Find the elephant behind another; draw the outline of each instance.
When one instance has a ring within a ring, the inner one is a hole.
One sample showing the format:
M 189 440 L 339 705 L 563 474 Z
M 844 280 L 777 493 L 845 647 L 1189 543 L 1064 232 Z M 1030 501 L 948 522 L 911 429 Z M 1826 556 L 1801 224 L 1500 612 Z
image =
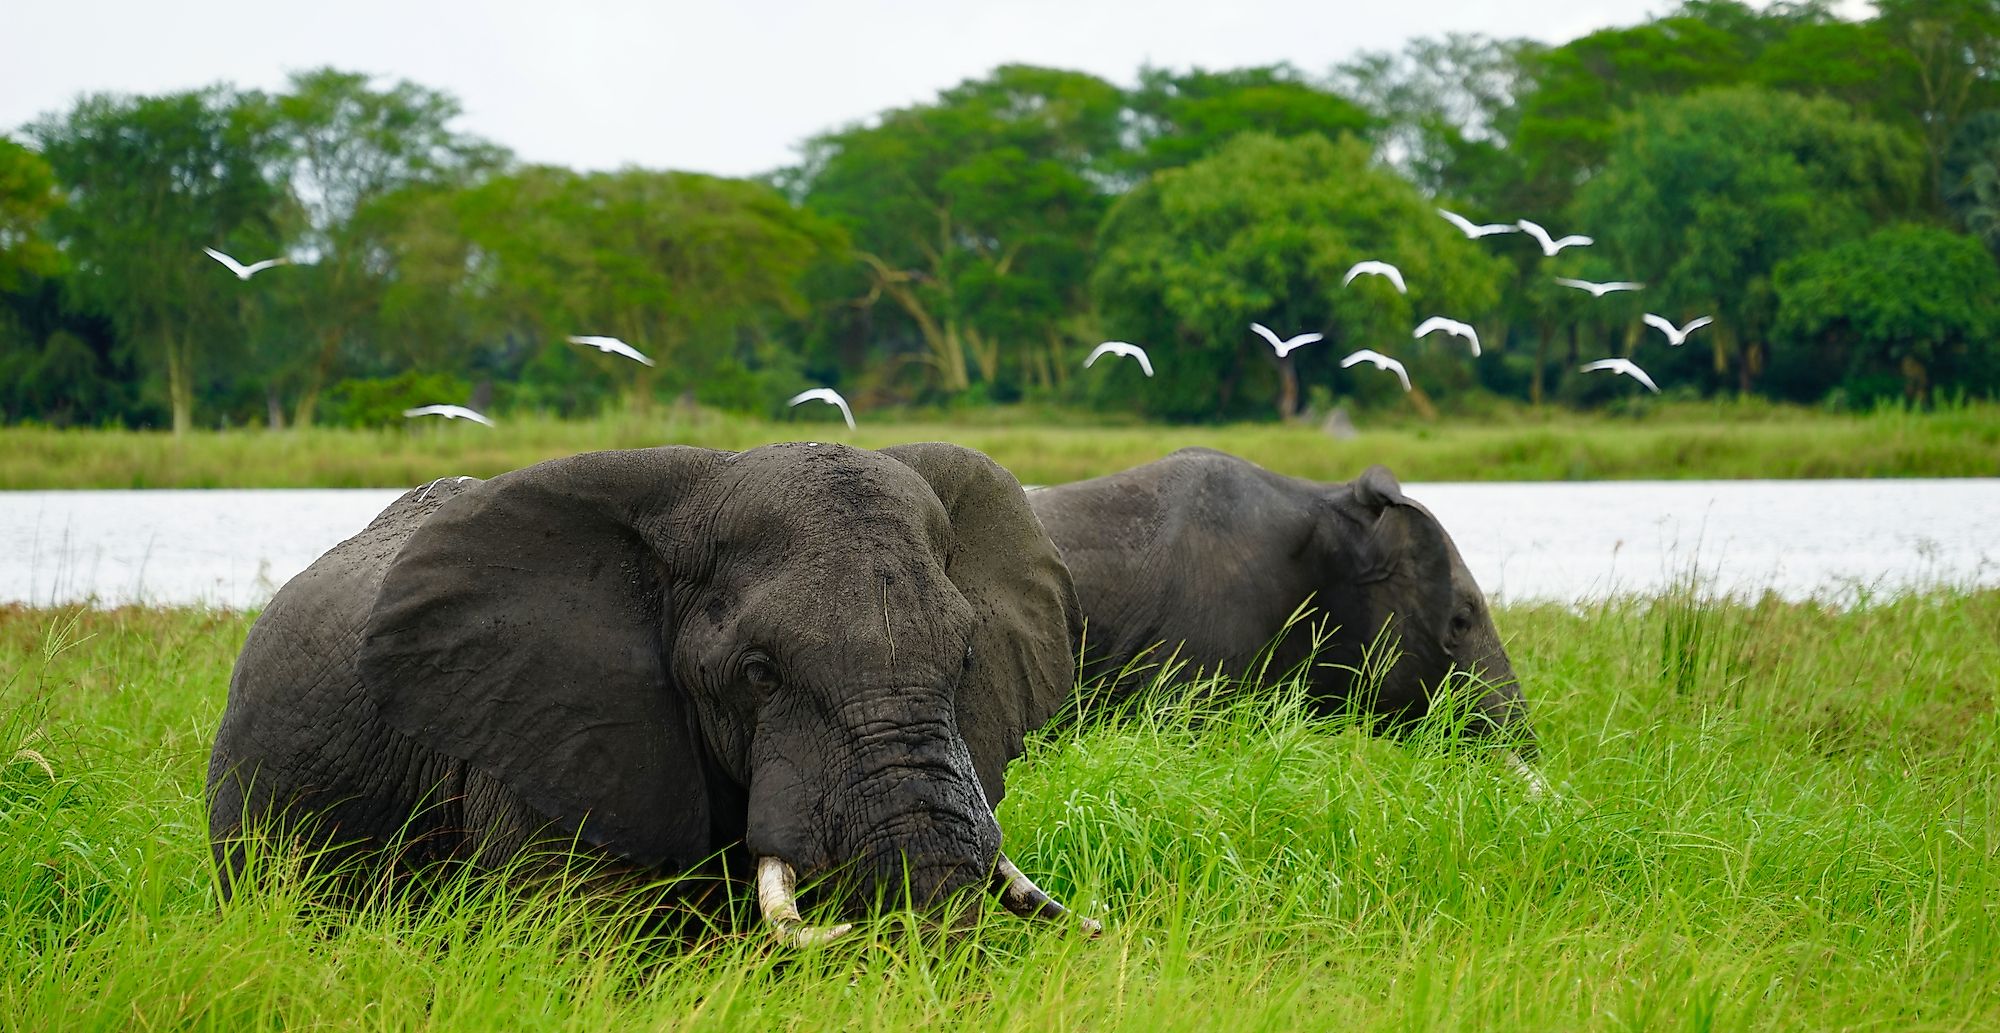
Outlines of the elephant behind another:
M 1029 501 L 1071 571 L 1086 618 L 1085 681 L 1103 680 L 1116 696 L 1151 682 L 1169 655 L 1205 671 L 1243 675 L 1271 648 L 1269 671 L 1289 671 L 1312 659 L 1308 688 L 1319 709 L 1330 713 L 1358 703 L 1399 730 L 1425 715 L 1437 690 L 1452 670 L 1475 673 L 1485 685 L 1474 703 L 1476 731 L 1499 734 L 1531 752 L 1532 738 L 1518 681 L 1482 594 L 1449 537 L 1429 511 L 1406 497 L 1390 472 L 1377 465 L 1351 483 L 1321 483 L 1280 475 L 1226 453 L 1193 447 L 1121 473 L 1030 492 Z M 1363 700 L 1358 678 L 1371 645 L 1384 630 L 1397 655 L 1373 695 Z M 1316 617 L 1287 627 L 1287 620 L 1309 601 Z M 1314 624 L 1327 626 L 1330 637 L 1312 654 Z

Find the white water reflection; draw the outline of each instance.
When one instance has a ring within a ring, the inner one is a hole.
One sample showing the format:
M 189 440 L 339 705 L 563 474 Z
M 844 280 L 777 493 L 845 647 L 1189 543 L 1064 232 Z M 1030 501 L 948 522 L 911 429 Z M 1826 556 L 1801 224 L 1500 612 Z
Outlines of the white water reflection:
M 1939 584 L 2000 584 L 2000 479 L 1954 480 L 1730 481 L 1408 484 L 1405 491 L 1437 513 L 1486 591 L 1503 600 L 1577 600 L 1658 590 L 1698 567 L 1715 590 L 1744 595 L 1773 590 L 1789 597 L 1817 596 L 1837 600 Z M 356 531 L 399 494 L 398 490 L 31 491 L 0 494 L 0 601 L 45 605 L 83 601 L 106 605 L 134 602 L 256 606 L 324 551 Z

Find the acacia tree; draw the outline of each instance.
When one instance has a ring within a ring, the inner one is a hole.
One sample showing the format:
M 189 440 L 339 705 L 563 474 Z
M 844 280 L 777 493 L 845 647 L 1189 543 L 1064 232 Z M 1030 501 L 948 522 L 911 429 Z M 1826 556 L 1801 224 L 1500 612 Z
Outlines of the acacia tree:
M 244 96 L 221 86 L 159 96 L 132 97 L 100 94 L 86 97 L 68 112 L 29 127 L 66 194 L 66 203 L 52 213 L 51 222 L 74 267 L 72 282 L 89 302 L 110 316 L 128 347 L 138 347 L 163 378 L 176 435 L 192 426 L 196 381 L 206 356 L 237 343 L 226 292 L 243 287 L 202 253 L 202 246 L 254 240 L 269 246 L 275 240 L 274 217 L 280 196 L 262 173 L 276 144 L 251 117 Z
M 1442 220 L 1412 185 L 1372 162 L 1368 145 L 1349 136 L 1336 142 L 1312 134 L 1286 140 L 1247 133 L 1201 162 L 1159 173 L 1119 201 L 1105 223 L 1092 289 L 1108 332 L 1151 348 L 1157 377 L 1134 390 L 1141 409 L 1181 419 L 1240 414 L 1248 405 L 1273 396 L 1281 418 L 1296 410 L 1300 371 L 1330 373 L 1344 349 L 1364 346 L 1406 354 L 1456 347 L 1409 341 L 1418 314 L 1444 313 L 1470 319 L 1494 304 L 1502 266 Z M 1329 338 L 1280 360 L 1246 328 L 1255 320 L 1286 334 L 1318 330 Z M 1373 277 L 1343 288 L 1342 276 L 1353 262 L 1384 259 L 1401 267 L 1410 288 L 1407 297 Z
M 1118 89 L 1090 75 L 1024 66 L 1006 66 L 946 91 L 933 103 L 885 112 L 874 124 L 851 127 L 807 141 L 803 163 L 777 177 L 808 209 L 833 221 L 848 234 L 867 284 L 861 307 L 887 302 L 915 329 L 932 387 L 947 393 L 963 392 L 978 378 L 991 386 L 1003 379 L 1003 364 L 1050 379 L 1060 367 L 1049 359 L 1063 344 L 1061 327 L 1082 305 L 1082 282 L 1089 263 L 1092 234 L 1109 199 L 1094 172 L 1117 145 L 1122 98 Z
M 552 375 L 525 390 L 537 400 L 571 411 L 625 383 L 634 399 L 648 398 L 657 381 L 687 388 L 743 367 L 760 340 L 804 309 L 798 286 L 805 269 L 839 244 L 839 234 L 765 185 L 692 173 L 639 170 L 583 174 L 548 166 L 529 166 L 462 189 L 413 189 L 378 210 L 385 249 L 393 256 L 383 314 L 399 340 L 430 342 L 404 361 L 437 365 L 497 347 Z M 564 336 L 586 333 L 618 336 L 659 364 L 652 370 L 563 343 Z
M 1736 86 L 1648 103 L 1623 124 L 1602 171 L 1578 196 L 1575 219 L 1598 232 L 1596 254 L 1649 285 L 1647 298 L 1664 305 L 1715 313 L 1718 325 L 1709 337 L 1716 376 L 1734 373 L 1739 391 L 1749 393 L 1765 359 L 1767 336 L 1776 312 L 1771 272 L 1784 259 L 1863 234 L 1869 226 L 1906 210 L 1916 196 L 1921 157 L 1909 136 L 1855 116 L 1843 103 Z
M 402 80 L 377 86 L 370 76 L 324 68 L 292 75 L 289 92 L 271 99 L 261 113 L 283 148 L 274 155 L 273 178 L 288 186 L 297 218 L 288 235 L 295 251 L 312 258 L 313 267 L 279 281 L 285 307 L 310 342 L 275 341 L 279 366 L 297 385 L 292 421 L 300 427 L 312 423 L 320 395 L 336 371 L 343 349 L 358 345 L 383 302 L 385 257 L 373 232 L 381 224 L 362 218 L 368 206 L 398 191 L 471 182 L 506 163 L 505 150 L 451 127 L 463 111 L 453 96 Z

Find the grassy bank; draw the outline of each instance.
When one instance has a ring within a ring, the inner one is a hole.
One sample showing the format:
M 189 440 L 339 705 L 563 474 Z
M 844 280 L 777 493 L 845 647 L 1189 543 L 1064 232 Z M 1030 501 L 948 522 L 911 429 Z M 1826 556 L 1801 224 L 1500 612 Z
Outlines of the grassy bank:
M 1046 414 L 995 410 L 951 422 L 864 421 L 858 431 L 814 419 L 774 422 L 703 413 L 612 416 L 586 423 L 517 417 L 492 430 L 463 422 L 418 424 L 386 430 L 200 431 L 181 440 L 156 432 L 0 429 L 0 489 L 408 486 L 448 474 L 487 476 L 552 457 L 590 450 L 682 443 L 736 450 L 782 440 L 821 439 L 872 447 L 919 440 L 948 440 L 986 451 L 1028 483 L 1060 483 L 1124 469 L 1192 444 L 1224 449 L 1281 471 L 1322 480 L 1349 479 L 1371 462 L 1382 462 L 1412 481 L 2000 476 L 2000 405 L 1968 405 L 1930 413 L 1835 414 L 1764 406 L 1682 404 L 1617 416 L 1517 411 L 1479 419 L 1371 424 L 1357 436 L 1340 441 L 1307 426 L 1077 426 Z
M 1497 617 L 1534 699 L 1557 799 L 1531 800 L 1492 764 L 1383 743 L 1298 714 L 1277 691 L 1194 724 L 1174 705 L 1120 724 L 1045 734 L 1013 770 L 1002 816 L 1013 856 L 1063 898 L 1100 910 L 1109 931 L 1092 944 L 992 916 L 974 935 L 942 944 L 890 917 L 871 924 L 862 943 L 797 956 L 747 934 L 676 952 L 636 944 L 625 923 L 573 901 L 477 893 L 435 911 L 334 922 L 276 890 L 218 909 L 211 886 L 200 795 L 207 749 L 245 618 L 185 611 L 0 613 L 0 733 L 0 917 L 0 1023 L 14 1028 L 751 1029 L 797 1028 L 1136 1029 L 1966 1029 L 2000 1025 L 1992 962 L 2000 951 L 2000 592 L 1938 592 L 1833 613 L 1810 604 L 1713 605 L 1678 597 L 1502 611 Z

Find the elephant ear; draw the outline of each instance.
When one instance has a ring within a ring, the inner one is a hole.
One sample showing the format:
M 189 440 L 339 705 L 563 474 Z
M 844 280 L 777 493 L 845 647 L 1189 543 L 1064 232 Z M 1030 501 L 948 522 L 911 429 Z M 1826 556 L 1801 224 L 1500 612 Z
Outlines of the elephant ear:
M 709 853 L 710 821 L 692 707 L 670 680 L 668 573 L 648 531 L 664 523 L 674 502 L 720 455 L 696 448 L 658 448 L 584 454 L 539 464 L 480 483 L 444 503 L 404 544 L 384 577 L 360 642 L 359 669 L 367 694 L 388 724 L 403 736 L 492 776 L 550 823 L 545 834 L 573 837 L 642 866 L 691 865 Z
M 1378 582 L 1389 577 L 1401 566 L 1411 549 L 1408 501 L 1395 477 L 1385 466 L 1371 465 L 1350 486 L 1352 500 L 1361 512 L 1359 516 L 1366 530 L 1356 548 L 1356 582 L 1365 584 Z
M 1004 794 L 1003 774 L 1008 763 L 1022 752 L 1024 736 L 1047 722 L 1066 702 L 1075 684 L 1074 644 L 1082 634 L 1082 613 L 1070 575 L 1014 476 L 982 453 L 950 444 L 933 442 L 897 446 L 881 450 L 914 469 L 927 480 L 949 516 L 955 537 L 946 572 L 974 611 L 973 658 L 957 698 L 957 720 L 989 804 L 997 805 Z

